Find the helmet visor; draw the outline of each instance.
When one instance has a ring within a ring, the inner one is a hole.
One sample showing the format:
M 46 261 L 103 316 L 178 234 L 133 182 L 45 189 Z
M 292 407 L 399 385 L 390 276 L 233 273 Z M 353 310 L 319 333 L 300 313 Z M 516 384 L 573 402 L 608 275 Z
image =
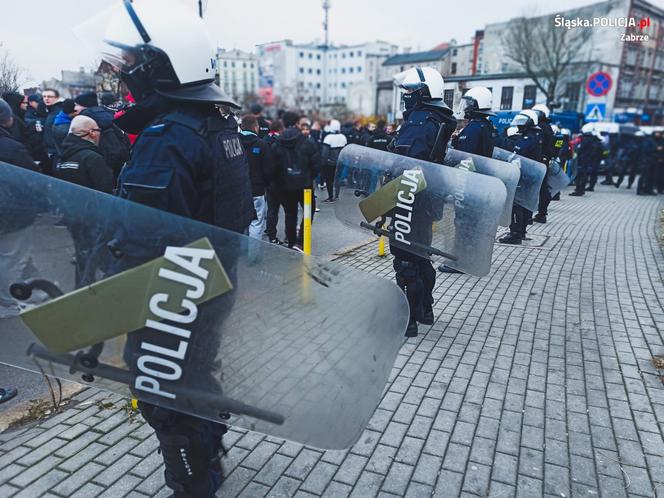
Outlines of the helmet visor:
M 519 114 L 515 116 L 510 124 L 510 126 L 523 126 L 527 125 L 530 120 L 531 119 L 527 116 L 522 114 Z
M 117 3 L 73 28 L 74 35 L 81 41 L 81 44 L 98 62 L 99 58 L 111 65 L 115 70 L 130 73 L 145 64 L 147 60 L 145 53 L 139 48 L 144 46 L 147 42 L 137 27 L 124 3 Z M 140 20 L 134 15 L 136 21 L 140 26 Z

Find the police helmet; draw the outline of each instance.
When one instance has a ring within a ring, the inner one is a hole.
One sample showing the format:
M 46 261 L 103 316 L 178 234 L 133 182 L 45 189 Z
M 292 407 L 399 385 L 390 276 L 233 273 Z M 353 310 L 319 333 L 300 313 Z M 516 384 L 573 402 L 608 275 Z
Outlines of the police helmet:
M 490 116 L 495 116 L 495 113 L 491 111 L 492 105 L 492 93 L 488 88 L 479 86 L 470 89 L 462 96 L 459 112 L 460 117 L 475 113 Z
M 526 127 L 537 127 L 539 121 L 537 112 L 527 109 L 521 111 L 515 116 L 509 126 Z
M 550 111 L 549 107 L 545 104 L 537 104 L 532 107 L 532 110 L 538 113 L 540 117 L 540 118 L 544 118 L 548 119 L 550 115 Z
M 121 73 L 121 78 L 139 100 L 153 91 L 175 100 L 205 102 L 231 106 L 237 108 L 241 107 L 215 84 L 216 62 L 216 51 L 204 23 L 191 8 L 179 2 L 168 2 L 167 6 L 162 0 L 123 0 L 76 28 L 75 33 L 88 46 L 98 46 L 102 59 Z
M 519 130 L 517 126 L 511 126 L 507 128 L 506 133 L 507 137 L 510 137 L 515 135 L 518 134 Z
M 444 92 L 444 81 L 442 75 L 435 69 L 431 67 L 414 67 L 395 76 L 395 80 L 400 88 L 406 91 L 406 95 L 411 95 L 428 104 L 444 108 L 449 109 L 443 100 Z

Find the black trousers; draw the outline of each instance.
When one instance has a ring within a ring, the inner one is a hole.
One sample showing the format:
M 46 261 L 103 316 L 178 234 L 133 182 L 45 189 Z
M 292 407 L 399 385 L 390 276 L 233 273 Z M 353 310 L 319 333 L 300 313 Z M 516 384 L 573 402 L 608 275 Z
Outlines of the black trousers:
M 512 221 L 510 225 L 510 233 L 514 236 L 524 238 L 526 234 L 526 226 L 532 212 L 516 204 L 513 204 L 512 213 Z
M 266 219 L 266 232 L 270 240 L 277 238 L 277 228 L 279 216 L 279 211 L 281 207 L 281 204 L 278 197 L 272 189 L 266 189 L 266 200 L 268 208 Z
M 213 498 L 221 485 L 222 474 L 220 456 L 222 448 L 222 437 L 228 430 L 224 424 L 216 423 L 139 401 L 139 408 L 144 418 L 155 431 L 165 465 L 165 484 L 174 491 L 175 498 Z
M 323 176 L 325 181 L 329 199 L 333 199 L 338 197 L 339 191 L 338 185 L 335 190 L 336 170 L 336 165 L 332 165 L 326 164 L 323 168 Z
M 395 271 L 397 284 L 404 292 L 408 301 L 410 310 L 410 321 L 421 321 L 425 312 L 431 309 L 433 302 L 433 298 L 432 293 L 435 285 L 436 277 L 436 272 L 430 260 L 413 255 L 409 255 L 409 260 L 405 260 L 395 257 L 393 263 L 393 267 Z
M 538 213 L 539 215 L 546 216 L 548 213 L 548 207 L 551 201 L 551 196 L 548 184 L 549 173 L 548 169 L 542 182 L 539 194 Z

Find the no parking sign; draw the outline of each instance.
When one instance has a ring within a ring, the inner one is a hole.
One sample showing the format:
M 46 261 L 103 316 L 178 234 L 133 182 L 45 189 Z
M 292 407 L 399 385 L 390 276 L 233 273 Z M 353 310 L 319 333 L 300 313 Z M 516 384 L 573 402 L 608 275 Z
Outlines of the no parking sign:
M 606 72 L 600 71 L 592 74 L 588 79 L 586 85 L 586 89 L 589 95 L 597 97 L 603 96 L 607 94 L 610 90 L 612 85 L 612 78 L 610 74 Z

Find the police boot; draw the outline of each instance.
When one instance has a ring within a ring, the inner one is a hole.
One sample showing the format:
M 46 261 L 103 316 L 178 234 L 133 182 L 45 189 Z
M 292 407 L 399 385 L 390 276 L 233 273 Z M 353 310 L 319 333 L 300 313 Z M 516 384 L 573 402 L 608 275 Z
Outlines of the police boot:
M 417 323 L 415 320 L 411 319 L 408 324 L 407 331 L 406 329 L 405 337 L 416 337 L 418 334 L 418 328 Z
M 547 218 L 546 215 L 539 214 L 535 215 L 533 219 L 535 222 L 544 224 L 547 222 Z
M 556 195 L 551 198 L 552 201 L 560 201 L 560 193 L 559 191 Z
M 583 192 L 575 191 L 568 194 L 571 196 L 582 196 L 586 193 Z
M 427 325 L 433 325 L 435 317 L 434 316 L 433 310 L 431 305 L 425 305 L 425 310 L 424 308 L 423 314 L 420 320 L 418 321 L 422 324 Z
M 516 234 L 511 233 L 501 238 L 500 237 L 499 242 L 504 244 L 521 245 L 522 241 L 521 237 Z

